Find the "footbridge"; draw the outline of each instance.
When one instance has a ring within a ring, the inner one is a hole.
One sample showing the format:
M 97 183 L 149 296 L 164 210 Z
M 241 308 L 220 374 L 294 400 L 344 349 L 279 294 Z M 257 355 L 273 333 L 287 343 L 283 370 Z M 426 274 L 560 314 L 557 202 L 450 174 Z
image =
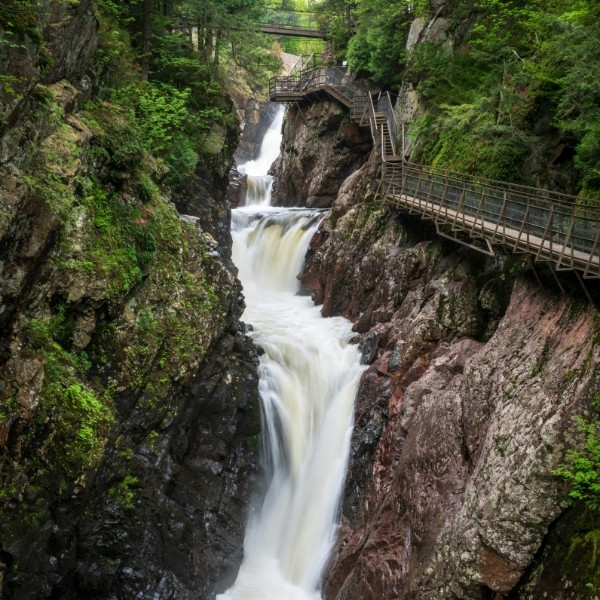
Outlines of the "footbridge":
M 333 66 L 318 66 L 313 57 L 300 61 L 289 75 L 272 78 L 270 82 L 270 99 L 274 102 L 311 102 L 324 95 L 331 97 L 348 108 L 351 120 L 360 126 L 369 127 L 373 136 L 375 158 L 381 165 L 378 195 L 386 204 L 434 222 L 438 234 L 493 256 L 499 251 L 528 254 L 534 262 L 546 262 L 553 271 L 573 270 L 579 280 L 600 278 L 600 210 L 598 202 L 541 189 L 486 179 L 412 163 L 405 161 L 403 143 L 405 138 L 403 124 L 397 123 L 389 94 L 373 93 L 350 78 L 345 68 Z
M 327 38 L 319 28 L 316 15 L 317 14 L 305 11 L 274 9 L 265 14 L 262 20 L 257 25 L 262 32 L 268 34 L 310 38 L 323 39 Z

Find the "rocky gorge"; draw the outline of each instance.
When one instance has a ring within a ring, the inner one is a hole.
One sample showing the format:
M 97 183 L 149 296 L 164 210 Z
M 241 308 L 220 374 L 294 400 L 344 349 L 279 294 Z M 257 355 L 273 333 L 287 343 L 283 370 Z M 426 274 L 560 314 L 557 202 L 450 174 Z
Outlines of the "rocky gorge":
M 99 20 L 92 1 L 50 1 L 44 15 L 20 26 L 16 47 L 1 45 L 2 74 L 16 79 L 2 90 L 0 185 L 0 597 L 8 599 L 65 598 L 212 598 L 234 578 L 241 559 L 246 511 L 256 486 L 258 431 L 257 354 L 240 319 L 244 302 L 231 260 L 227 178 L 238 136 L 237 125 L 213 127 L 214 153 L 175 191 L 152 184 L 161 180 L 160 165 L 125 144 L 131 134 L 124 111 L 96 100 L 103 75 L 98 63 Z M 575 287 L 563 295 L 551 281 L 541 285 L 521 255 L 491 258 L 437 236 L 427 223 L 382 204 L 376 193 L 378 177 L 369 130 L 352 124 L 343 108 L 328 100 L 288 108 L 281 156 L 275 167 L 274 199 L 277 204 L 331 208 L 312 241 L 300 279 L 325 316 L 342 315 L 350 320 L 367 369 L 360 383 L 339 537 L 324 577 L 323 596 L 326 600 L 429 599 L 581 600 L 598 596 L 595 523 L 582 504 L 568 505 L 566 483 L 555 473 L 568 451 L 586 443 L 574 416 L 592 417 L 599 386 L 598 312 Z M 406 87 L 397 105 L 400 111 L 419 110 L 414 90 Z M 250 141 L 241 152 L 250 157 L 256 142 Z M 249 129 L 265 129 L 257 117 Z
M 326 314 L 343 314 L 352 320 L 368 368 L 358 394 L 351 461 L 343 508 L 342 533 L 326 578 L 326 598 L 491 598 L 496 597 L 539 598 L 536 592 L 515 591 L 523 580 L 540 578 L 541 571 L 532 570 L 549 531 L 566 508 L 563 483 L 552 473 L 564 460 L 564 451 L 579 443 L 574 415 L 587 415 L 598 389 L 597 311 L 584 300 L 558 296 L 555 290 L 541 289 L 532 277 L 511 275 L 508 263 L 500 267 L 468 250 L 423 235 L 423 226 L 374 202 L 365 179 L 362 187 L 338 196 L 301 277 Z M 576 571 L 586 565 L 593 580 L 593 546 L 573 542 L 580 535 L 579 524 L 563 542 L 575 572 L 565 567 L 551 588 L 551 598 L 588 598 L 589 590 Z M 543 577 L 529 586 L 548 586 Z
M 554 282 L 537 280 L 526 259 L 508 255 L 492 259 L 455 243 L 439 239 L 427 223 L 382 204 L 377 195 L 377 166 L 364 156 L 334 196 L 330 212 L 315 235 L 300 278 L 325 316 L 341 314 L 352 321 L 367 369 L 358 392 L 350 465 L 343 503 L 341 533 L 324 579 L 325 599 L 401 598 L 467 598 L 475 600 L 491 598 L 592 598 L 597 584 L 593 520 L 579 507 L 567 508 L 565 483 L 556 473 L 567 451 L 586 443 L 575 418 L 592 416 L 599 386 L 598 312 L 580 288 L 563 295 Z M 282 149 L 280 182 L 308 182 L 297 202 L 311 204 L 316 196 L 330 197 L 327 182 L 340 177 L 335 161 L 313 162 L 312 155 L 328 155 L 324 140 L 343 145 L 346 133 L 342 125 L 326 118 L 331 102 L 327 100 L 288 110 Z

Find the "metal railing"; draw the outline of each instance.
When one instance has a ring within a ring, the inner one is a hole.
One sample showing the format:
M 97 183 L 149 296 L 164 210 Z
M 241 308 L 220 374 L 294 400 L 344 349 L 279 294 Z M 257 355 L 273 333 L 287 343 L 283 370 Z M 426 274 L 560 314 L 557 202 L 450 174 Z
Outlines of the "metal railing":
M 377 105 L 377 110 L 385 115 L 387 119 L 387 123 L 389 130 L 390 141 L 393 149 L 393 155 L 397 154 L 399 126 L 393 108 L 393 103 L 389 92 L 387 92 L 378 96 Z
M 576 270 L 583 273 L 584 278 L 600 278 L 600 212 L 597 204 L 592 201 L 545 190 L 495 181 L 409 163 L 389 163 L 383 163 L 381 189 L 386 202 L 393 206 L 399 207 L 449 227 L 449 231 L 462 231 L 474 238 L 483 238 L 493 254 L 492 245 L 500 244 L 514 253 L 525 252 L 533 256 L 536 261 L 549 261 L 558 270 Z
M 289 75 L 292 76 L 303 72 L 307 72 L 316 68 L 322 64 L 320 55 L 313 53 L 307 56 L 305 55 L 300 56 L 292 68 Z
M 310 58 L 298 62 L 289 75 L 271 78 L 269 85 L 269 94 L 271 101 L 301 101 L 311 94 L 324 91 L 351 109 L 351 113 L 356 114 L 359 110 L 362 117 L 365 99 L 370 95 L 368 90 L 350 78 L 345 68 L 332 66 L 320 66 Z
M 494 246 L 502 246 L 513 253 L 526 252 L 537 261 L 547 261 L 557 270 L 574 270 L 585 278 L 600 278 L 600 203 L 547 190 L 492 180 L 406 162 L 403 157 L 397 155 L 399 127 L 393 111 L 393 104 L 389 94 L 380 94 L 374 99 L 370 91 L 350 79 L 346 70 L 338 67 L 321 66 L 316 68 L 305 68 L 288 77 L 278 77 L 271 80 L 270 95 L 272 101 L 286 101 L 307 99 L 322 90 L 349 107 L 351 120 L 362 126 L 369 126 L 382 164 L 379 193 L 386 203 L 435 222 L 438 233 L 464 243 L 455 233 L 460 232 L 476 240 L 483 240 L 488 247 L 467 245 L 494 255 Z

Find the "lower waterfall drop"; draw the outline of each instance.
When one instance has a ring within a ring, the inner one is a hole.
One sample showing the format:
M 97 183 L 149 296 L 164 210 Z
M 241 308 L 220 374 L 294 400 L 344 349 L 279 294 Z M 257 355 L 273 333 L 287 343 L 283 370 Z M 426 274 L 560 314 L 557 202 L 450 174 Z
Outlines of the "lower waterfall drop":
M 309 243 L 323 215 L 320 210 L 274 208 L 261 200 L 260 205 L 246 206 L 232 212 L 233 259 L 239 270 L 247 306 L 242 319 L 252 325 L 251 337 L 264 351 L 259 365 L 262 431 L 261 458 L 268 482 L 262 505 L 251 511 L 244 546 L 244 557 L 236 582 L 217 600 L 319 600 L 321 576 L 334 541 L 338 508 L 346 470 L 353 422 L 353 405 L 363 368 L 357 347 L 347 342 L 352 334 L 350 322 L 340 317 L 324 318 L 308 296 L 299 294 L 301 287 L 297 278 Z

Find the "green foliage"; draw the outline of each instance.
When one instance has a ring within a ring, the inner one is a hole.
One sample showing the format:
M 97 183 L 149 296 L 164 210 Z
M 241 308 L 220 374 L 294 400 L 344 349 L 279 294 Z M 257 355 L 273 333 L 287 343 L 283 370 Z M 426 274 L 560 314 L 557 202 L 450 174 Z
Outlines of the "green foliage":
M 398 88 L 401 81 L 402 68 L 405 58 L 405 47 L 411 20 L 410 15 L 411 3 L 402 1 L 390 2 L 383 0 L 362 0 L 358 5 L 352 16 L 357 20 L 356 34 L 349 40 L 346 57 L 351 68 L 369 77 L 375 85 L 388 89 Z
M 154 15 L 152 24 L 150 81 L 141 81 L 136 63 L 139 59 L 132 49 L 139 42 L 141 5 L 117 6 L 104 0 L 101 4 L 101 48 L 98 56 L 99 68 L 106 73 L 107 87 L 103 90 L 104 97 L 121 110 L 121 119 L 115 120 L 109 111 L 98 110 L 99 133 L 102 137 L 102 151 L 106 151 L 114 168 L 131 171 L 139 165 L 145 152 L 152 154 L 167 166 L 168 171 L 163 180 L 167 185 L 178 185 L 193 172 L 199 158 L 207 153 L 206 141 L 217 124 L 224 130 L 238 130 L 233 104 L 225 98 L 214 68 L 203 52 L 196 52 L 185 35 L 173 30 L 175 26 L 169 15 Z M 186 2 L 177 5 L 186 16 L 197 18 L 206 17 L 189 11 Z M 145 184 L 140 191 L 145 194 L 149 188 Z
M 575 165 L 583 176 L 583 187 L 586 193 L 600 198 L 600 83 L 595 75 L 600 66 L 600 31 L 597 26 L 568 28 L 566 32 L 558 36 L 547 52 L 553 51 L 561 57 L 561 70 L 553 74 L 559 76 L 557 81 L 559 89 L 556 111 L 556 124 L 564 134 L 572 139 L 576 148 Z
M 485 104 L 489 99 L 472 104 L 465 104 L 443 107 L 443 119 L 429 114 L 416 122 L 411 135 L 417 137 L 421 136 L 426 142 L 421 144 L 414 158 L 419 162 L 427 163 L 460 172 L 467 172 L 498 180 L 509 181 L 519 180 L 523 161 L 527 155 L 528 148 L 534 141 L 523 132 L 506 124 L 493 121 L 497 114 L 486 109 Z
M 106 437 L 114 420 L 114 416 L 109 406 L 100 400 L 96 395 L 82 387 L 80 383 L 74 383 L 65 389 L 58 386 L 53 390 L 58 394 L 64 397 L 69 404 L 64 412 L 64 417 L 77 432 L 72 444 L 72 448 L 68 450 L 70 458 L 75 461 L 81 460 L 82 465 L 77 468 L 89 469 L 95 467 L 102 457 Z
M 94 129 L 98 140 L 94 145 L 99 157 L 107 158 L 113 170 L 128 172 L 135 172 L 144 157 L 145 147 L 143 135 L 131 110 L 124 109 L 114 105 L 96 105 L 90 107 L 84 118 Z
M 424 0 L 356 0 L 323 0 L 322 17 L 338 59 L 346 58 L 353 70 L 383 89 L 394 89 L 404 82 L 412 84 L 418 91 L 426 112 L 411 128 L 410 134 L 414 142 L 412 160 L 520 183 L 533 184 L 549 180 L 563 186 L 562 191 L 600 198 L 600 86 L 595 75 L 600 67 L 600 4 L 595 0 L 457 0 L 446 4 L 435 27 L 445 24 L 448 38 L 414 44 L 406 56 L 405 44 L 410 25 L 415 17 L 423 17 L 425 22 L 438 10 L 440 4 Z M 550 142 L 552 138 L 565 146 L 560 169 L 568 176 L 555 180 L 556 145 Z
M 4 0 L 0 6 L 0 28 L 15 32 L 21 32 L 29 34 L 39 42 L 40 36 L 38 26 L 38 14 L 41 9 L 41 0 Z
M 496 61 L 501 60 L 511 60 L 516 57 L 521 59 L 533 53 L 537 44 L 537 40 L 535 36 L 536 26 L 540 12 L 546 10 L 548 3 L 541 0 L 529 0 L 525 3 L 520 0 L 475 0 L 472 4 L 477 16 L 475 24 L 470 29 L 469 44 L 475 51 L 479 51 L 488 56 L 493 55 Z M 470 8 L 471 3 L 463 0 L 462 4 Z
M 143 275 L 153 260 L 157 248 L 160 235 L 161 224 L 153 208 L 142 211 L 117 197 L 110 198 L 103 189 L 93 182 L 89 182 L 86 188 L 84 197 L 81 201 L 88 211 L 90 224 L 94 227 L 88 234 L 90 242 L 84 256 L 84 262 L 93 264 L 99 276 L 107 279 L 110 292 L 116 296 L 128 292 L 141 281 Z
M 82 384 L 80 377 L 92 366 L 86 353 L 68 351 L 65 347 L 70 341 L 73 323 L 67 320 L 65 307 L 61 305 L 52 316 L 43 318 L 31 319 L 28 326 L 28 335 L 31 346 L 41 353 L 44 360 L 44 384 L 35 418 L 38 439 L 42 440 L 46 437 L 44 431 L 51 428 L 54 432 L 45 442 L 45 452 L 70 480 L 77 479 L 96 467 L 103 456 L 104 448 L 114 421 L 114 410 L 110 396 L 100 396 Z
M 336 57 L 338 61 L 345 59 L 347 50 L 348 43 L 351 37 L 349 6 L 346 0 L 326 0 L 318 4 L 319 20 L 322 30 L 326 32 L 327 36 L 327 45 L 331 53 Z
M 563 191 L 595 196 L 600 195 L 600 147 L 598 143 L 600 131 L 600 89 L 593 74 L 600 65 L 598 28 L 593 26 L 599 14 L 598 3 L 585 0 L 565 0 L 522 2 L 518 0 L 460 0 L 451 14 L 453 20 L 447 28 L 454 38 L 454 49 L 450 51 L 448 45 L 430 42 L 418 44 L 412 48 L 403 78 L 412 83 L 421 94 L 429 109 L 427 115 L 412 127 L 411 136 L 416 142 L 413 160 L 515 182 L 533 184 L 536 180 L 524 178 L 524 165 L 545 170 L 552 157 L 541 154 L 555 149 L 540 147 L 540 134 L 560 136 L 567 145 L 573 148 L 573 164 L 580 174 L 579 187 Z
M 595 512 L 600 511 L 600 421 L 589 422 L 581 418 L 577 418 L 578 426 L 585 439 L 585 449 L 581 451 L 572 450 L 566 453 L 567 463 L 559 467 L 555 472 L 567 481 L 570 489 L 568 497 L 572 501 L 583 501 L 589 510 Z
M 159 155 L 171 148 L 175 134 L 183 127 L 190 118 L 190 114 L 187 105 L 191 90 L 187 88 L 179 90 L 167 84 L 160 84 L 147 83 L 140 86 L 133 84 L 118 91 L 112 98 L 121 100 L 120 104 L 133 104 L 136 110 L 137 121 L 146 151 L 153 150 Z
M 183 15 L 186 21 L 195 24 L 197 33 L 197 52 L 202 62 L 213 67 L 218 72 L 222 63 L 230 68 L 234 65 L 244 70 L 251 84 L 264 84 L 269 76 L 279 71 L 281 62 L 274 57 L 272 39 L 265 36 L 256 30 L 255 24 L 261 20 L 265 11 L 264 0 L 205 0 L 201 3 L 191 0 L 179 0 L 174 7 L 177 13 Z

